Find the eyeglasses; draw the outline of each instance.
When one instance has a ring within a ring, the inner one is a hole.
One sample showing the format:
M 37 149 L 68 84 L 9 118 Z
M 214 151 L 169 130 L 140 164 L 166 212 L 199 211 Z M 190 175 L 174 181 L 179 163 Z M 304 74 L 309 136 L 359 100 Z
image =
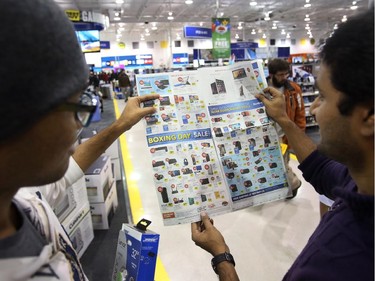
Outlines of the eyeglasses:
M 75 117 L 77 121 L 79 121 L 82 126 L 85 127 L 89 126 L 90 122 L 95 111 L 97 106 L 97 101 L 92 94 L 88 93 L 89 92 L 85 92 L 81 95 L 79 103 L 74 103 L 66 102 L 60 105 L 59 109 L 61 110 L 65 110 L 75 112 Z

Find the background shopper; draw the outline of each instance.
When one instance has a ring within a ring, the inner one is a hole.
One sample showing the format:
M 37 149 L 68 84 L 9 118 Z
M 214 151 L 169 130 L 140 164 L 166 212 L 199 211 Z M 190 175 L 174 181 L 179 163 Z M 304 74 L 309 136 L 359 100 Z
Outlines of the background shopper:
M 130 95 L 131 85 L 130 79 L 128 75 L 126 73 L 124 69 L 121 69 L 121 70 L 118 76 L 119 86 L 123 95 L 124 95 L 125 101 L 126 103 Z
M 269 75 L 267 78 L 268 85 L 275 88 L 284 95 L 287 115 L 302 131 L 306 129 L 305 108 L 301 88 L 295 83 L 288 80 L 290 73 L 290 66 L 288 62 L 282 59 L 275 58 L 268 63 Z M 290 157 L 290 150 L 291 148 L 289 143 L 287 137 L 280 126 L 276 124 L 277 131 L 282 143 L 287 144 L 288 148 L 284 155 L 284 161 L 286 165 L 288 182 L 291 186 L 292 191 L 292 195 L 287 198 L 289 199 L 294 198 L 297 194 L 298 189 L 302 183 L 298 178 L 289 165 Z

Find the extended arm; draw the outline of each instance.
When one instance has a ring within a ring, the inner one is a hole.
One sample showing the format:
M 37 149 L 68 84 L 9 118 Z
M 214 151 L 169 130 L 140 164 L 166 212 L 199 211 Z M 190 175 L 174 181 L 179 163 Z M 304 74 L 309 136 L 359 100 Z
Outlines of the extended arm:
M 287 137 L 290 145 L 292 146 L 295 153 L 300 163 L 317 148 L 313 141 L 287 116 L 285 108 L 285 101 L 283 95 L 274 88 L 270 87 L 263 90 L 269 93 L 272 97 L 272 99 L 267 99 L 264 95 L 260 94 L 256 95 L 257 98 L 264 103 L 268 115 L 280 125 Z
M 222 235 L 213 225 L 213 221 L 204 213 L 201 214 L 201 222 L 191 223 L 192 240 L 196 243 L 195 244 L 213 255 L 214 257 L 225 252 L 229 253 L 229 249 Z M 217 266 L 217 272 L 219 276 L 219 281 L 239 281 L 239 278 L 236 272 L 234 265 L 230 262 L 226 261 L 221 261 Z
M 140 105 L 144 101 L 158 98 L 160 95 L 153 94 L 129 99 L 126 107 L 119 118 L 108 127 L 101 131 L 99 133 L 77 147 L 72 159 L 70 161 L 69 167 L 62 179 L 54 183 L 38 187 L 46 201 L 53 207 L 57 205 L 64 196 L 66 188 L 72 185 L 83 176 L 83 172 L 87 170 L 94 161 L 124 132 L 128 130 L 142 118 L 147 115 L 155 112 L 155 108 L 151 107 L 141 108 Z
M 148 100 L 157 99 L 160 95 L 153 94 L 151 95 L 139 96 L 134 98 L 130 98 L 124 110 L 119 118 L 109 126 L 85 142 L 79 145 L 73 155 L 73 157 L 82 170 L 82 171 L 86 171 L 95 160 L 124 132 L 128 130 L 145 116 L 153 113 L 157 110 L 152 107 L 141 108 L 141 103 Z

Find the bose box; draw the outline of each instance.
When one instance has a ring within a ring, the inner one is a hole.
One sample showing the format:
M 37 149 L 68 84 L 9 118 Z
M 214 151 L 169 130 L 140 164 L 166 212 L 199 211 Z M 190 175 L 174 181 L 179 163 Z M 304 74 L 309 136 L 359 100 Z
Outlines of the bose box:
M 122 228 L 119 233 L 114 269 L 113 270 L 112 281 L 123 280 L 121 281 L 146 280 L 154 280 L 159 240 L 159 234 L 146 229 L 151 222 L 143 219 L 135 226 L 127 224 L 123 224 Z

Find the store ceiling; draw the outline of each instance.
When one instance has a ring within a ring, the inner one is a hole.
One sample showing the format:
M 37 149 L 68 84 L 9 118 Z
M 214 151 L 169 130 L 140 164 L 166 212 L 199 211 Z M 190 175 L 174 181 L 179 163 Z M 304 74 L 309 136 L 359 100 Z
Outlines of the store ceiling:
M 54 0 L 64 9 L 90 10 L 108 15 L 111 25 L 104 33 L 114 36 L 110 39 L 115 40 L 115 35 L 120 23 L 124 25 L 123 35 L 134 37 L 144 33 L 147 27 L 154 38 L 170 30 L 183 36 L 183 25 L 210 27 L 212 17 L 219 16 L 223 13 L 222 17 L 229 17 L 232 25 L 232 37 L 237 33 L 245 41 L 260 36 L 251 34 L 252 29 L 259 30 L 276 38 L 282 37 L 280 30 L 284 29 L 286 33 L 297 33 L 305 32 L 306 22 L 310 25 L 314 38 L 323 37 L 332 32 L 335 23 L 340 23 L 344 15 L 349 17 L 368 8 L 369 0 L 356 1 L 357 10 L 352 10 L 353 0 L 310 0 L 311 7 L 304 7 L 306 0 L 257 0 L 257 6 L 249 6 L 250 0 L 194 0 L 192 5 L 185 4 L 185 0 L 124 0 L 122 4 L 118 4 L 116 0 Z M 269 21 L 264 21 L 265 13 L 271 11 Z M 120 20 L 114 20 L 116 11 L 120 13 Z M 173 13 L 174 20 L 168 20 L 169 12 Z M 150 30 L 154 23 L 158 30 Z M 305 21 L 305 15 L 309 15 L 310 21 Z M 240 22 L 243 27 L 242 29 L 237 28 Z M 271 29 L 275 22 L 277 29 Z

